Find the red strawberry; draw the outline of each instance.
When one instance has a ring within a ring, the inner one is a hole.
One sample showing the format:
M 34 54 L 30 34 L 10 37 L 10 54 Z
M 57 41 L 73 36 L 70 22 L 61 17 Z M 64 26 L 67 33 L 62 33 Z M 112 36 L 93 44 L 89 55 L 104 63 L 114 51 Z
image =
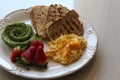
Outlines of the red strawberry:
M 33 46 L 37 49 L 38 46 L 40 46 L 44 47 L 43 43 L 37 40 L 33 40 L 30 44 L 30 46 Z
M 28 49 L 21 54 L 21 59 L 27 63 L 28 64 L 32 62 L 35 54 L 36 50 L 34 46 L 30 46 Z
M 40 65 L 42 65 L 46 63 L 47 59 L 47 58 L 43 50 L 43 47 L 41 46 L 40 45 L 37 49 L 34 59 L 34 63 Z
M 11 58 L 10 58 L 12 62 L 15 62 L 17 57 L 20 57 L 23 51 L 20 49 L 20 46 L 18 46 L 14 48 L 12 52 Z

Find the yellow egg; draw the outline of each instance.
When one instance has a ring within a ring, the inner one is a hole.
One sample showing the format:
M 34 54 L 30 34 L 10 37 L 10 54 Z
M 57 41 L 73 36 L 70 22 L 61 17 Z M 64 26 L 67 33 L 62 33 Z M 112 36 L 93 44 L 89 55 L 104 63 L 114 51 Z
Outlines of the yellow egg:
M 49 48 L 50 46 L 49 50 L 46 51 L 47 58 L 48 57 L 49 57 L 53 59 L 53 60 L 62 64 L 69 64 L 79 59 L 80 57 L 84 52 L 86 48 L 87 42 L 84 38 L 84 37 L 73 34 L 68 34 L 64 35 L 61 35 L 58 39 L 50 41 L 49 44 Z

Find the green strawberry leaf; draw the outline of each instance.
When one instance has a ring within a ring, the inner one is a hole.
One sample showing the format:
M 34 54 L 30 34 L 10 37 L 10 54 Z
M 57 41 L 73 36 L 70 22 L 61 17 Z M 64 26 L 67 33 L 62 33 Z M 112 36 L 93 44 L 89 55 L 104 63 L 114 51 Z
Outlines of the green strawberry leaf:
M 22 58 L 17 58 L 16 62 L 18 66 L 25 68 L 26 70 L 30 70 L 30 67 L 33 67 L 38 69 L 39 70 L 46 70 L 48 67 L 48 62 L 46 62 L 46 63 L 42 65 L 38 65 L 34 63 L 32 63 L 28 64 L 21 59 Z

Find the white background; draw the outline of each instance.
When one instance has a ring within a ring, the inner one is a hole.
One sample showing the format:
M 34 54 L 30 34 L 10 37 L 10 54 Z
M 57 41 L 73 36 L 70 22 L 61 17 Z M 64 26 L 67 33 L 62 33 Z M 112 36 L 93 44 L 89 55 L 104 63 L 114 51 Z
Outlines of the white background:
M 82 69 L 68 76 L 61 78 L 55 80 L 120 80 L 120 0 L 0 0 L 0 19 L 2 18 L 9 13 L 15 10 L 23 8 L 27 8 L 36 5 L 47 5 L 55 3 L 59 3 L 69 8 L 70 9 L 75 9 L 80 15 L 84 17 L 93 25 L 98 37 L 98 46 L 96 54 L 92 61 Z M 17 80 L 24 80 L 24 78 L 21 78 L 13 75 L 5 71 L 0 68 L 0 80 L 16 80 L 17 77 Z M 25 80 L 27 80 L 26 78 Z

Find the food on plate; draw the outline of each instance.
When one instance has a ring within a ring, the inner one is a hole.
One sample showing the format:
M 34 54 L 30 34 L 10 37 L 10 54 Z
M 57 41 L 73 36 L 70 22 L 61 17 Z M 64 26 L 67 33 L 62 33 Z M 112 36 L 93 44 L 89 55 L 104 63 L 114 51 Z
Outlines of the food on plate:
M 37 40 L 33 40 L 30 44 L 30 46 L 33 46 L 37 49 L 38 46 L 42 46 L 44 49 L 44 47 L 43 43 Z
M 44 47 L 43 43 L 39 41 L 42 38 L 38 38 L 36 34 L 30 25 L 26 24 L 21 22 L 22 23 L 14 23 L 6 26 L 2 34 L 1 35 L 2 40 L 11 48 L 13 48 L 13 50 L 11 54 L 10 60 L 12 61 L 10 62 L 16 62 L 21 64 L 19 65 L 23 65 L 28 67 L 35 66 L 35 67 L 37 66 L 39 68 L 45 68 L 43 69 L 47 68 L 47 59 L 45 54 L 43 50 L 44 48 Z
M 46 37 L 46 34 L 44 30 L 45 30 L 45 26 L 47 18 L 48 8 L 50 7 L 46 6 L 36 6 L 32 8 L 30 15 L 30 17 L 32 21 L 32 23 L 38 35 L 44 38 Z
M 60 5 L 54 4 L 56 5 L 50 5 L 49 9 L 48 10 L 47 19 L 45 27 L 46 29 L 53 23 L 57 20 L 65 16 L 66 14 L 66 13 L 70 10 L 65 7 L 59 4 Z
M 70 10 L 65 7 L 64 6 L 55 4 L 56 5 L 44 6 L 45 7 L 41 6 L 36 6 L 32 8 L 30 15 L 30 17 L 32 21 L 34 27 L 38 35 L 42 37 L 43 38 L 55 39 L 59 37 L 60 35 L 65 34 L 73 34 L 71 33 L 76 34 L 81 36 L 82 34 L 83 36 L 83 25 L 81 21 L 79 20 L 79 16 L 75 10 Z
M 34 39 L 36 35 L 31 26 L 27 24 L 20 22 L 22 23 L 14 23 L 6 26 L 2 34 L 1 35 L 2 40 L 11 48 L 13 48 L 17 46 L 20 46 L 21 48 L 26 47 L 27 47 L 27 46 L 30 42 L 30 41 L 34 40 Z
M 23 52 L 24 51 L 20 49 L 20 46 L 18 46 L 14 48 L 12 52 L 11 58 L 10 58 L 12 62 L 15 62 L 18 56 L 19 58 Z
M 65 15 L 68 11 L 68 9 L 67 8 L 62 6 L 63 5 L 59 5 L 55 4 L 56 5 L 44 6 L 34 6 L 31 11 L 30 16 L 30 17 L 32 21 L 32 23 L 38 35 L 42 37 L 43 38 L 47 38 L 46 29 L 48 27 L 56 20 L 60 18 Z
M 47 28 L 47 34 L 49 38 L 49 39 L 53 40 L 52 39 L 54 40 L 58 38 L 60 36 L 62 35 L 60 34 L 76 34 L 80 36 L 84 35 L 83 34 L 83 24 L 80 22 L 79 17 L 79 15 L 75 12 L 77 11 L 72 10 L 68 12 L 64 17 L 57 20 Z
M 49 43 L 50 49 L 45 52 L 47 57 L 52 58 L 53 60 L 62 64 L 69 64 L 77 60 L 78 60 L 85 50 L 87 45 L 87 41 L 81 36 L 79 36 L 75 34 L 65 34 L 67 35 L 62 35 L 58 38 L 55 40 L 50 41 Z
M 42 46 L 38 46 L 38 47 L 35 54 L 34 59 L 34 63 L 38 64 L 39 65 L 46 64 L 47 60 L 47 58 L 43 50 L 43 47 Z
M 30 13 L 30 18 L 33 25 L 33 29 L 31 25 L 26 24 L 22 22 L 15 23 L 7 25 L 1 35 L 2 40 L 11 48 L 13 48 L 13 50 L 10 58 L 12 62 L 16 62 L 26 66 L 29 67 L 33 66 L 37 66 L 41 68 L 47 68 L 47 57 L 51 58 L 55 61 L 66 65 L 71 63 L 74 62 L 79 59 L 82 54 L 83 54 L 85 50 L 87 45 L 87 41 L 82 36 L 84 32 L 82 23 L 79 19 L 79 17 L 78 13 L 74 10 L 70 10 L 63 6 L 59 4 L 53 4 L 49 6 L 36 6 L 32 7 L 32 9 Z M 48 39 L 50 40 L 49 44 L 49 48 L 45 53 L 44 50 L 44 44 L 40 41 L 38 40 L 41 40 L 41 36 L 44 39 Z
M 21 59 L 27 64 L 32 63 L 35 55 L 36 50 L 34 46 L 31 46 L 21 54 Z
M 32 66 L 37 67 L 40 69 L 46 69 L 47 67 L 47 63 L 48 65 L 46 54 L 44 52 L 44 46 L 42 42 L 35 40 L 33 41 L 32 41 L 27 49 L 25 50 L 24 51 L 20 49 L 20 46 L 15 47 L 12 52 L 11 57 L 11 61 L 15 63 L 15 62 L 23 66 L 28 68 Z

